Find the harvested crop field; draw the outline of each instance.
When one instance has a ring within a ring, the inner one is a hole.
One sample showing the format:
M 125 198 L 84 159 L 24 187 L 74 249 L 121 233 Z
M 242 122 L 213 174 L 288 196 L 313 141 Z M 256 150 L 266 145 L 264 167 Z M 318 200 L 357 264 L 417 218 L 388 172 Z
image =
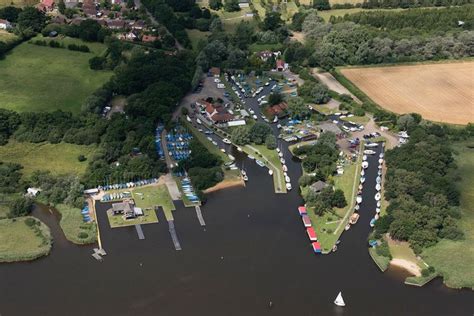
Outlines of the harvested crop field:
M 387 110 L 400 114 L 407 113 L 419 113 L 426 119 L 434 121 L 455 124 L 466 124 L 474 121 L 474 62 L 468 62 L 434 64 L 425 64 L 383 67 L 359 68 L 350 68 L 340 69 L 341 73 L 375 102 Z

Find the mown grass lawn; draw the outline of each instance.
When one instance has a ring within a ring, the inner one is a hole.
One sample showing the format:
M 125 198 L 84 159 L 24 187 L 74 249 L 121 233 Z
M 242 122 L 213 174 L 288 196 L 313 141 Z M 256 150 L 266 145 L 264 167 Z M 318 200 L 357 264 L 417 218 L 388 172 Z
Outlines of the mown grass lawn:
M 21 217 L 13 219 L 8 219 L 0 220 L 0 262 L 8 262 L 33 260 L 42 256 L 49 254 L 51 247 L 51 234 L 49 228 L 43 223 L 38 220 L 31 217 Z M 33 226 L 29 226 L 24 222 L 28 220 L 36 222 Z
M 30 176 L 34 170 L 46 170 L 56 175 L 69 173 L 81 175 L 85 172 L 88 162 L 87 160 L 83 162 L 78 162 L 78 156 L 81 154 L 89 158 L 95 150 L 95 146 L 87 146 L 64 143 L 53 144 L 47 143 L 32 143 L 11 141 L 6 145 L 0 147 L 0 161 L 6 162 L 19 163 L 24 167 L 21 171 L 24 176 Z
M 150 186 L 137 188 L 133 189 L 132 194 L 137 207 L 144 209 L 153 209 L 157 206 L 162 207 L 168 221 L 173 219 L 172 211 L 176 209 L 173 202 L 166 185 L 160 185 L 156 186 Z
M 101 54 L 105 48 L 104 44 L 94 43 L 84 43 L 92 49 L 93 53 L 85 53 L 56 48 L 45 47 L 31 44 L 25 42 L 13 49 L 0 63 L 0 103 L 3 108 L 19 111 L 53 111 L 58 109 L 78 113 L 84 100 L 95 90 L 109 80 L 112 72 L 108 71 L 94 71 L 89 68 L 88 60 L 96 54 Z M 66 39 L 61 40 L 66 44 L 79 43 L 77 39 Z M 42 38 L 34 38 L 34 40 Z
M 37 0 L 0 0 L 0 8 L 8 6 L 13 6 L 11 5 L 18 7 L 33 6 L 41 1 Z
M 198 48 L 198 44 L 200 40 L 204 40 L 212 33 L 208 32 L 203 32 L 196 29 L 186 29 L 186 31 L 191 42 L 192 47 L 195 52 Z
M 7 43 L 14 40 L 18 38 L 15 34 L 11 33 L 8 32 L 4 30 L 0 30 L 0 41 Z
M 459 188 L 461 191 L 461 206 L 463 213 L 459 225 L 465 235 L 465 239 L 460 241 L 442 240 L 437 244 L 423 251 L 422 257 L 428 264 L 433 266 L 439 274 L 443 276 L 445 284 L 450 287 L 457 288 L 465 287 L 474 289 L 474 270 L 473 266 L 474 260 L 474 159 L 474 140 L 457 143 L 454 147 L 459 153 L 456 157 L 456 161 L 459 167 L 459 173 L 463 179 L 459 183 Z
M 60 204 L 55 206 L 56 209 L 61 215 L 60 225 L 67 239 L 72 242 L 76 244 L 88 244 L 93 243 L 97 241 L 97 229 L 95 223 L 84 223 L 82 215 L 81 210 L 64 204 Z

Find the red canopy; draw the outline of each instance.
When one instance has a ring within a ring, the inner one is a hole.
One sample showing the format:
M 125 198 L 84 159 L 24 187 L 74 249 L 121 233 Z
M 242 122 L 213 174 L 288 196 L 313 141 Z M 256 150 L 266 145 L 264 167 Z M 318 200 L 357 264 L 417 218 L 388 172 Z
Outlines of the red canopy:
M 300 206 L 299 205 L 298 210 L 300 214 L 300 215 L 304 215 L 307 214 L 306 208 L 304 206 Z
M 309 238 L 311 241 L 315 241 L 317 240 L 317 236 L 313 228 L 312 227 L 308 227 L 310 228 L 307 228 L 307 233 L 309 237 Z

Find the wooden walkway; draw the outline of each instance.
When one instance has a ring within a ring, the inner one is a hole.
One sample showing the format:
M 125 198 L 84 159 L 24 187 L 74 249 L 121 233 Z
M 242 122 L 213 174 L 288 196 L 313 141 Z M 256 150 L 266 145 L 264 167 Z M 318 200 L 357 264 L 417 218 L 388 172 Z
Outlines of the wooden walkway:
M 176 250 L 182 250 L 182 249 L 179 242 L 175 228 L 173 220 L 169 220 L 168 223 L 169 227 L 169 231 L 172 239 L 173 241 L 174 246 Z
M 139 239 L 141 240 L 145 239 L 145 238 L 142 228 L 140 224 L 136 224 L 135 226 Z
M 202 215 L 201 209 L 200 206 L 195 206 L 197 216 L 201 226 L 206 226 L 206 224 Z

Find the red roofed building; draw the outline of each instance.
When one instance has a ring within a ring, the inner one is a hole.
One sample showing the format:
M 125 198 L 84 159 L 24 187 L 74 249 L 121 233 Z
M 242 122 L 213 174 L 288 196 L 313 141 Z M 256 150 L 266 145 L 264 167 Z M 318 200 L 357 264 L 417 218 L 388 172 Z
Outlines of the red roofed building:
M 225 123 L 230 121 L 234 119 L 233 115 L 227 112 L 227 111 L 223 105 L 219 104 L 215 105 L 209 102 L 203 100 L 198 103 L 204 108 L 209 119 L 213 121 L 215 123 Z
M 299 206 L 298 209 L 300 215 L 303 216 L 301 215 L 305 215 L 307 214 L 306 207 L 304 206 Z
M 42 0 L 41 3 L 38 4 L 37 8 L 42 11 L 46 12 L 48 11 L 52 11 L 54 6 L 54 0 Z
M 160 38 L 159 36 L 147 35 L 143 35 L 142 40 L 142 42 L 149 43 L 159 40 Z
M 281 102 L 281 103 L 274 105 L 268 108 L 267 111 L 270 115 L 274 116 L 278 116 L 286 110 L 288 106 L 286 102 Z
M 285 69 L 285 62 L 283 60 L 279 59 L 277 60 L 276 61 L 276 69 L 279 71 L 284 71 Z
M 221 72 L 220 68 L 216 67 L 211 67 L 209 71 L 211 75 L 215 77 L 219 77 L 221 73 Z

